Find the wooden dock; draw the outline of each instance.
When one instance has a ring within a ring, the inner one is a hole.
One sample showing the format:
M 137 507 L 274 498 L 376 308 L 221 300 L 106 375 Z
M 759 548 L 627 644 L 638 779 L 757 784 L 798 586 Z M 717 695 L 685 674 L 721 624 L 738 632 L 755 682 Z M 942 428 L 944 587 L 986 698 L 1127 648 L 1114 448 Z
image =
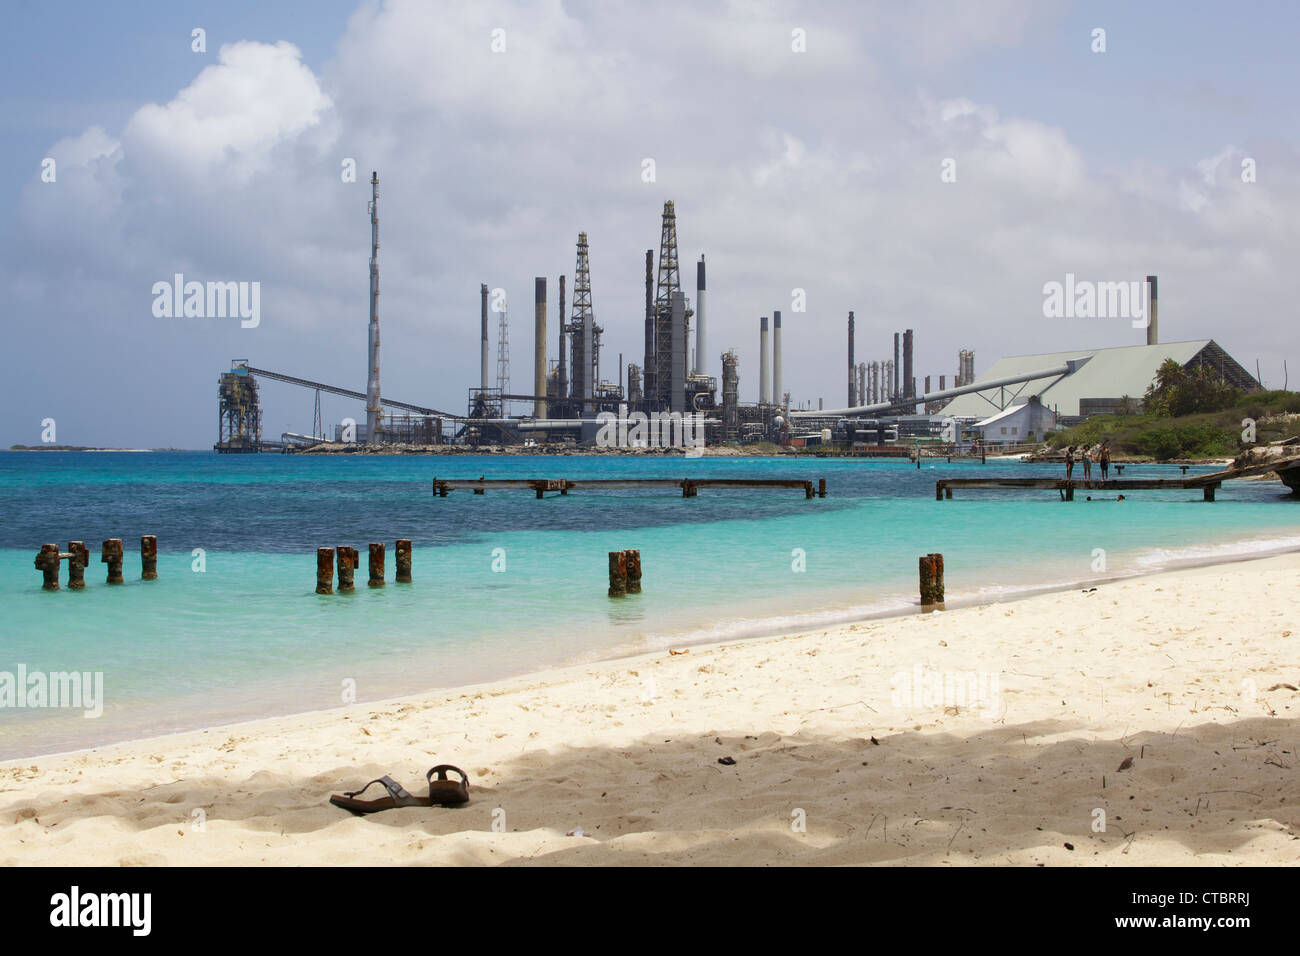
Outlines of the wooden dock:
M 434 478 L 432 482 L 433 495 L 443 497 L 453 490 L 470 490 L 477 494 L 483 494 L 489 490 L 532 490 L 540 500 L 548 491 L 566 495 L 572 490 L 590 490 L 597 491 L 620 490 L 680 489 L 682 498 L 695 497 L 701 488 L 757 490 L 768 489 L 802 489 L 805 498 L 826 497 L 826 482 L 824 478 L 817 481 L 790 479 L 727 479 L 723 478 L 643 479 L 441 479 Z
M 1172 490 L 1201 489 L 1206 502 L 1214 501 L 1216 491 L 1224 479 L 1239 476 L 1222 472 L 1213 474 L 1175 479 L 1145 479 L 1067 480 L 1063 478 L 965 478 L 943 479 L 936 481 L 936 500 L 952 499 L 954 489 L 990 490 L 1029 489 L 1058 490 L 1061 500 L 1073 501 L 1076 491 L 1106 491 L 1125 492 L 1143 490 Z

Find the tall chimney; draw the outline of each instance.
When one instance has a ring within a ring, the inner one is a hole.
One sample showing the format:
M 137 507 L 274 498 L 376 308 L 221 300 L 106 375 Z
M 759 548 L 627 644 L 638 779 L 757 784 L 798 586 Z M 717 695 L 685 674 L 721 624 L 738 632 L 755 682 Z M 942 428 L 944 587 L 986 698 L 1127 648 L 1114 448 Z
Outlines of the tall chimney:
M 931 383 L 931 376 L 926 375 L 924 381 L 924 390 L 923 394 L 927 395 L 930 393 Z
M 379 440 L 381 408 L 380 373 L 379 366 L 380 341 L 378 311 L 379 279 L 377 256 L 379 246 L 378 231 L 378 184 L 377 171 L 372 171 L 372 199 L 370 206 L 372 233 L 372 248 L 370 260 L 370 312 L 368 332 L 368 366 L 366 407 L 367 423 L 367 442 L 373 443 Z
M 668 412 L 685 412 L 686 373 L 687 367 L 686 344 L 687 340 L 685 308 L 685 296 L 680 288 L 673 292 L 671 304 L 671 341 L 668 346 L 672 349 L 673 363 L 670 375 L 670 391 Z
M 769 367 L 769 321 L 767 316 L 761 316 L 760 321 L 760 384 L 759 401 L 760 405 L 770 404 L 771 398 L 770 394 Z
M 773 402 L 778 405 L 783 405 L 782 376 L 781 316 L 780 310 L 773 313 Z
M 485 391 L 488 387 L 489 377 L 489 344 L 488 321 L 488 284 L 481 284 L 481 381 L 480 388 Z
M 697 291 L 695 311 L 696 325 L 696 350 L 694 370 L 696 374 L 705 374 L 707 350 L 706 341 L 706 324 L 705 319 L 706 285 L 705 257 L 702 253 L 697 264 Z
M 905 392 L 905 398 L 915 398 L 915 382 L 913 362 L 913 331 L 909 329 L 904 332 L 903 377 Z
M 889 401 L 897 401 L 901 397 L 899 384 L 900 382 L 900 335 L 897 331 L 894 335 L 894 357 L 892 369 L 892 390 Z
M 535 403 L 535 417 L 539 419 L 547 418 L 546 383 L 546 361 L 547 351 L 545 339 L 547 333 L 546 308 L 547 304 L 546 293 L 546 285 L 547 281 L 545 277 L 535 277 L 535 374 L 534 395 L 537 396 Z
M 559 305 L 557 315 L 557 323 L 559 327 L 559 343 L 557 389 L 557 397 L 562 399 L 568 396 L 568 381 L 567 358 L 568 346 L 566 333 L 567 325 L 565 315 L 565 301 L 566 277 L 562 274 L 559 278 Z M 566 405 L 561 401 L 560 405 L 563 409 Z
M 848 407 L 853 407 L 857 404 L 855 384 L 855 325 L 854 312 L 850 311 L 848 317 L 848 369 L 849 373 L 848 390 Z
M 656 358 L 655 349 L 653 249 L 648 249 L 646 253 L 645 268 L 645 359 L 642 372 L 642 389 L 648 406 L 650 396 L 655 394 L 655 367 Z
M 1148 310 L 1147 345 L 1158 345 L 1158 319 L 1157 296 L 1157 275 L 1147 275 L 1148 291 Z

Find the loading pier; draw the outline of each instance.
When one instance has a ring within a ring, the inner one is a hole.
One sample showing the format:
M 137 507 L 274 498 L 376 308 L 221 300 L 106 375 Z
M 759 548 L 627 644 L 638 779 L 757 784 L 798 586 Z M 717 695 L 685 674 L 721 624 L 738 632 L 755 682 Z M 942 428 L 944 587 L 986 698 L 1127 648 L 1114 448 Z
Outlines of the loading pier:
M 695 497 L 700 489 L 738 489 L 742 490 L 793 489 L 802 490 L 806 499 L 826 496 L 826 480 L 770 479 L 679 478 L 643 479 L 441 479 L 433 478 L 432 491 L 435 496 L 446 497 L 448 492 L 456 490 L 471 490 L 476 494 L 483 494 L 488 490 L 532 490 L 539 500 L 547 491 L 566 495 L 572 490 L 591 490 L 595 491 L 628 490 L 680 489 L 682 498 Z

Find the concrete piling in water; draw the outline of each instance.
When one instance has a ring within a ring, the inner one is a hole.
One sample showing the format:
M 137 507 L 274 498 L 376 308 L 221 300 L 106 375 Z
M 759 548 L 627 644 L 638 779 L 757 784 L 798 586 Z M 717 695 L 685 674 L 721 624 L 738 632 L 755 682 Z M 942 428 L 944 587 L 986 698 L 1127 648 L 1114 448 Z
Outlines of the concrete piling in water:
M 628 585 L 627 562 L 627 551 L 612 551 L 608 553 L 609 565 L 609 583 L 608 596 L 613 597 L 624 597 L 627 593 Z
M 369 547 L 369 578 L 368 585 L 373 588 L 385 587 L 385 543 L 370 542 Z
M 333 594 L 332 584 L 334 568 L 334 548 L 320 547 L 317 551 L 317 575 L 316 594 Z
M 68 588 L 77 590 L 85 588 L 84 575 L 85 569 L 89 562 L 89 553 L 83 542 L 73 540 L 69 543 L 68 558 Z
M 107 584 L 124 584 L 123 574 L 124 548 L 122 539 L 108 539 L 102 542 L 101 562 L 107 564 Z
M 142 580 L 153 580 L 157 578 L 157 540 L 155 535 L 143 535 L 141 541 Z
M 58 576 L 60 561 L 60 556 L 57 544 L 44 544 L 35 559 L 35 567 L 43 572 L 43 590 L 59 590 Z
M 397 539 L 395 547 L 396 555 L 396 582 L 401 583 L 409 583 L 413 580 L 411 574 L 412 558 L 412 546 L 411 539 Z
M 348 546 L 339 546 L 336 550 L 338 557 L 338 568 L 337 572 L 338 584 L 338 591 L 342 593 L 354 591 L 354 574 L 358 561 L 358 552 L 356 548 Z
M 919 557 L 920 604 L 923 610 L 943 609 L 945 600 L 944 583 L 943 556 L 937 552 Z
M 626 594 L 641 594 L 641 557 L 638 549 L 630 549 L 625 551 L 626 587 Z

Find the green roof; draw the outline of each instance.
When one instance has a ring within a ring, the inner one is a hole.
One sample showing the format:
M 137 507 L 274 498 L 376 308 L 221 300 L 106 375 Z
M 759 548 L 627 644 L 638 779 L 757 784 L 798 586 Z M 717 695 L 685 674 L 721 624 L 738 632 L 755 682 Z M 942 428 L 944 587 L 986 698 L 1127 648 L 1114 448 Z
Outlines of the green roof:
M 1216 345 L 1209 339 L 1100 349 L 1086 349 L 1002 358 L 974 381 L 977 386 L 981 381 L 994 381 L 1064 364 L 1068 361 L 1087 361 L 1072 374 L 1035 379 L 1029 382 L 956 397 L 941 411 L 943 416 L 984 419 L 997 412 L 1002 401 L 1010 405 L 1024 404 L 1031 395 L 1038 395 L 1045 406 L 1064 416 L 1078 416 L 1081 399 L 1117 399 L 1127 396 L 1140 403 L 1162 362 L 1171 358 L 1186 366 L 1209 346 Z

